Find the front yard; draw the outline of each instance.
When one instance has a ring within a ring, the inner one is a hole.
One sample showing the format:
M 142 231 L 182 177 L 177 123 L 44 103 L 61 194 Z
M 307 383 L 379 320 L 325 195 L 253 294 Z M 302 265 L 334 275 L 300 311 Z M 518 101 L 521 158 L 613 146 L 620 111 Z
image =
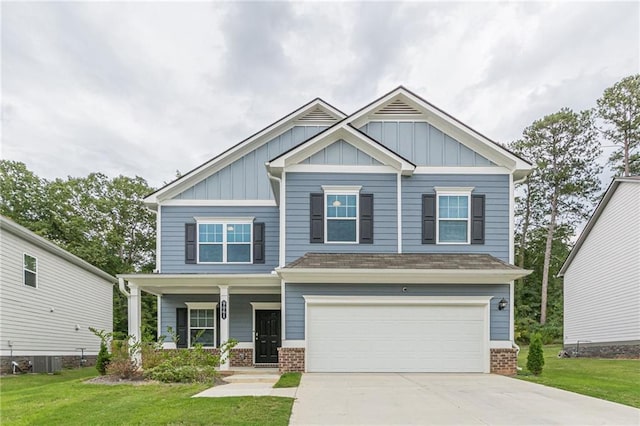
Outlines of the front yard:
M 1 424 L 63 424 L 67 425 L 132 424 L 164 424 L 287 425 L 290 417 L 293 400 L 289 398 L 269 397 L 190 398 L 209 386 L 200 384 L 183 384 L 103 385 L 82 383 L 87 379 L 98 375 L 94 367 L 88 367 L 77 370 L 65 370 L 59 375 L 29 375 L 4 377 L 0 379 L 0 400 Z
M 545 365 L 541 376 L 537 377 L 529 374 L 526 370 L 526 361 L 529 347 L 523 347 L 519 355 L 518 365 L 524 369 L 518 374 L 517 378 L 611 401 L 635 407 L 640 409 L 640 360 L 597 359 L 593 358 L 558 358 L 557 354 L 562 349 L 562 345 L 550 345 L 544 347 Z

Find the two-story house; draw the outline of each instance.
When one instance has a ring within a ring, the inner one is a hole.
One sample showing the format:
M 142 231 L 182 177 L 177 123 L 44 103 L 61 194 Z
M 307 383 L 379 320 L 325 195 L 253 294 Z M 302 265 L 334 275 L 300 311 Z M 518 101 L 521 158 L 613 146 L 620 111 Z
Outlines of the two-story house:
M 513 322 L 513 281 L 529 272 L 513 266 L 514 184 L 526 178 L 532 165 L 401 86 L 348 116 L 322 100 L 317 98 L 145 198 L 147 205 L 157 212 L 157 274 L 120 275 L 121 289 L 129 296 L 129 333 L 140 336 L 140 290 L 157 295 L 159 332 L 167 336 L 167 326 L 178 331 L 177 346 L 187 348 L 197 341 L 212 349 L 232 338 L 239 342 L 225 367 L 279 365 L 281 371 L 336 372 L 496 372 L 513 375 L 516 368 Z

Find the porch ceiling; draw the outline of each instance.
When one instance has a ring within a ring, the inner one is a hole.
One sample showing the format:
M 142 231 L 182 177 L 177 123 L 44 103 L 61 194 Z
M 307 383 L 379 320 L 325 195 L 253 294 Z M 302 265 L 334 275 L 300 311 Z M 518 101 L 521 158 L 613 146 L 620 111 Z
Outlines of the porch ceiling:
M 216 294 L 220 293 L 219 286 L 228 286 L 230 294 L 264 293 L 273 294 L 279 294 L 281 279 L 277 275 L 267 274 L 123 274 L 117 276 L 129 282 L 129 286 L 133 285 L 146 292 L 158 295 L 167 294 Z

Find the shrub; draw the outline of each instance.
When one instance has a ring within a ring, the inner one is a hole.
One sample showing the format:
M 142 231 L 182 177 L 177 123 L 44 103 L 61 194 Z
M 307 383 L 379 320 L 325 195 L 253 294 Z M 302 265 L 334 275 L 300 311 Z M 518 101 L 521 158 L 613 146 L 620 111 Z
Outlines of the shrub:
M 106 369 L 108 375 L 117 377 L 121 379 L 131 379 L 138 375 L 138 366 L 132 357 L 133 351 L 137 350 L 139 345 L 134 345 L 130 346 L 126 340 L 112 340 L 112 350 L 111 359 Z
M 161 363 L 167 359 L 167 352 L 161 349 L 157 343 L 143 343 L 141 347 L 142 365 L 143 370 L 154 368 L 161 364 Z
M 110 362 L 110 355 L 107 349 L 107 346 L 105 342 L 101 342 L 99 352 L 97 356 L 96 363 L 96 368 L 100 375 L 105 375 L 108 366 Z
M 531 344 L 529 348 L 529 351 L 527 359 L 527 368 L 533 375 L 537 376 L 541 374 L 543 369 L 544 364 L 544 360 L 541 335 L 538 333 L 536 333 L 531 340 Z

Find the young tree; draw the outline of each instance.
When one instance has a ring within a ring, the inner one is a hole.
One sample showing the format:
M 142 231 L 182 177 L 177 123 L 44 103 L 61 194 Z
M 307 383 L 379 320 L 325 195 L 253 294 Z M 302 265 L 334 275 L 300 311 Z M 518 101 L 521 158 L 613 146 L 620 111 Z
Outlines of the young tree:
M 597 99 L 597 114 L 604 122 L 605 126 L 602 131 L 607 140 L 621 146 L 621 151 L 616 151 L 608 158 L 614 172 L 628 176 L 632 174 L 640 174 L 640 73 L 625 78 L 605 90 L 601 98 Z
M 547 317 L 547 295 L 552 248 L 555 232 L 559 223 L 572 224 L 587 217 L 599 189 L 599 175 L 601 168 L 596 161 L 602 151 L 597 140 L 592 114 L 587 111 L 576 113 L 566 107 L 557 112 L 536 121 L 524 130 L 521 145 L 527 156 L 536 166 L 536 174 L 539 178 L 539 194 L 545 194 L 539 198 L 543 202 L 535 207 L 544 215 L 547 232 L 545 248 L 541 292 L 540 324 L 544 325 Z
M 542 339 L 540 334 L 536 333 L 533 337 L 529 348 L 529 352 L 527 358 L 527 368 L 533 375 L 537 376 L 541 374 L 543 369 L 544 363 L 544 356 L 542 344 Z

